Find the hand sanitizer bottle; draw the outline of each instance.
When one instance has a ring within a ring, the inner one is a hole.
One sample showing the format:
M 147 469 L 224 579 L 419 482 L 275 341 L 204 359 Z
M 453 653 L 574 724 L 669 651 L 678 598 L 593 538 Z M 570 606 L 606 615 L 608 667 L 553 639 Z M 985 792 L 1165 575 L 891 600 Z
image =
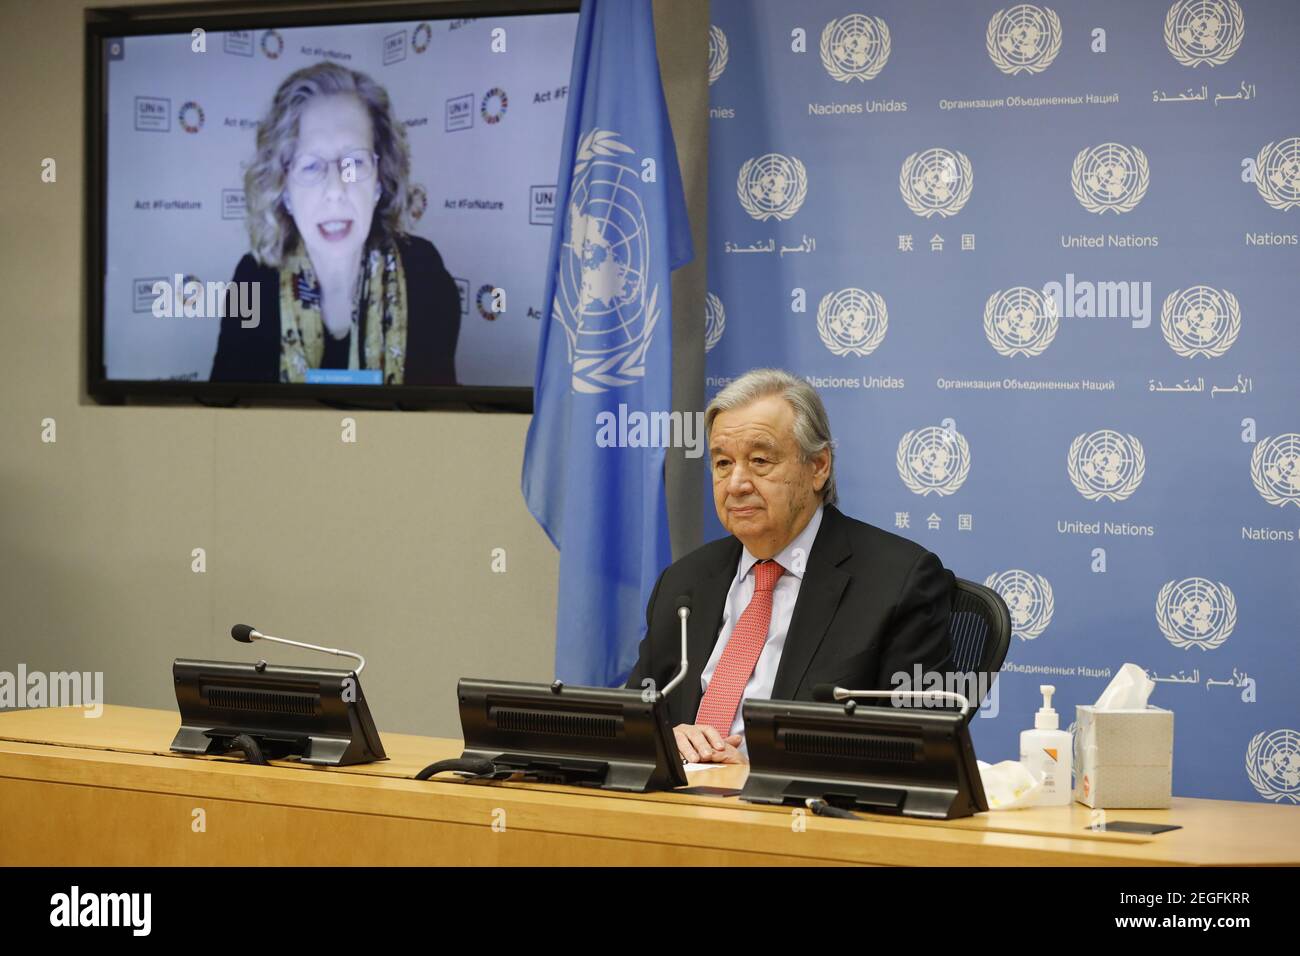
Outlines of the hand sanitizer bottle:
M 1040 691 L 1043 695 L 1043 707 L 1036 712 L 1034 729 L 1022 731 L 1020 738 L 1020 762 L 1044 785 L 1038 794 L 1037 805 L 1064 805 L 1072 802 L 1071 768 L 1072 762 L 1072 739 L 1068 732 L 1059 730 L 1058 715 L 1051 705 L 1051 698 L 1055 691 L 1054 685 L 1040 685 Z

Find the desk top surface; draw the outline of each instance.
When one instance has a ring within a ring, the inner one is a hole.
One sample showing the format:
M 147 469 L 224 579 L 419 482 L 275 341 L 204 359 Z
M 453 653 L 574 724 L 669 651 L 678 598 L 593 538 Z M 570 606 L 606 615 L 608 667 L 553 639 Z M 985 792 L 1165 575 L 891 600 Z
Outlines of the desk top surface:
M 78 756 L 82 759 L 138 765 L 172 771 L 182 769 L 295 782 L 318 781 L 386 791 L 409 790 L 459 798 L 504 788 L 542 808 L 549 806 L 647 815 L 653 818 L 757 822 L 789 831 L 790 808 L 758 806 L 724 798 L 673 792 L 630 794 L 531 783 L 475 784 L 445 775 L 427 783 L 409 779 L 429 763 L 461 755 L 461 740 L 382 733 L 389 760 L 360 766 L 324 768 L 277 760 L 272 767 L 248 767 L 240 759 L 170 755 L 168 748 L 180 722 L 174 712 L 121 706 L 105 706 L 101 717 L 89 719 L 81 708 L 52 708 L 0 713 L 0 778 L 5 776 L 3 757 Z M 1025 848 L 1027 864 L 1037 852 L 1070 854 L 1061 862 L 1116 864 L 1300 865 L 1300 807 L 1175 797 L 1169 810 L 1107 810 L 1108 819 L 1178 824 L 1182 829 L 1151 835 L 1098 832 L 1090 829 L 1092 810 L 1080 804 L 978 814 L 958 820 L 934 820 L 864 815 L 860 822 L 809 817 L 806 825 L 864 838 L 873 836 L 948 842 L 956 847 Z M 743 766 L 728 766 L 689 774 L 691 785 L 741 788 L 748 770 Z

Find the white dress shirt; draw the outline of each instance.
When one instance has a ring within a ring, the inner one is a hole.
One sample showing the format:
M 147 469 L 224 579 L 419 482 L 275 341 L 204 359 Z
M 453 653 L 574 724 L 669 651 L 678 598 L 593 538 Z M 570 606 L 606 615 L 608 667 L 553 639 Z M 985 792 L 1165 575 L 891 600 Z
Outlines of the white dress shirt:
M 743 698 L 770 699 L 784 646 L 807 562 L 822 519 L 823 508 L 820 503 L 805 528 L 774 559 L 786 570 L 777 581 L 773 594 L 772 612 L 767 638 L 744 692 Z M 701 692 L 706 691 L 738 619 L 750 602 L 755 592 L 755 577 L 751 570 L 759 559 L 743 548 L 736 574 L 728 592 L 719 636 L 701 677 Z M 743 734 L 742 705 L 738 708 L 729 734 Z M 747 753 L 747 747 L 742 739 L 741 750 Z

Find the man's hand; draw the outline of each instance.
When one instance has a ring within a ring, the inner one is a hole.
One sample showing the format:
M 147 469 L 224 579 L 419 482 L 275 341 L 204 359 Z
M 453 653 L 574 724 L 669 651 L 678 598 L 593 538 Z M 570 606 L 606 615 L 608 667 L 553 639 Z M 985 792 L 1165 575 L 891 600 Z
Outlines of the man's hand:
M 688 762 L 713 762 L 739 764 L 748 762 L 738 749 L 743 737 L 739 735 L 732 735 L 724 738 L 717 729 L 710 725 L 681 724 L 674 727 L 674 735 L 680 755 Z

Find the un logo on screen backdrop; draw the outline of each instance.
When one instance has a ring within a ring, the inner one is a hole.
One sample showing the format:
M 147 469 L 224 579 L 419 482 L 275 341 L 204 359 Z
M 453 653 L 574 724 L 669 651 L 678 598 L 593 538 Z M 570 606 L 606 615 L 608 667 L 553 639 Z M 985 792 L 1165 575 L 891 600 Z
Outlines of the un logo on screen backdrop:
M 1281 141 L 1268 144 L 1262 148 L 1256 159 L 1255 179 L 1258 192 L 1274 208 L 1285 211 L 1300 204 L 1300 137 L 1292 137 Z
M 1300 732 L 1290 729 L 1280 729 L 1270 733 L 1262 732 L 1254 736 L 1248 744 L 1245 757 L 1246 772 L 1251 783 L 1263 799 L 1278 802 L 1300 803 Z
M 560 253 L 553 316 L 565 329 L 572 368 L 572 387 L 579 392 L 596 393 L 630 384 L 644 378 L 645 358 L 659 314 L 657 285 L 647 295 L 646 280 L 650 270 L 646 214 L 636 187 L 641 183 L 639 171 L 612 158 L 633 152 L 614 131 L 593 129 L 579 142 L 567 214 L 568 227 Z
M 1042 354 L 1053 341 L 1059 326 L 1059 316 L 1054 298 L 1028 287 L 1015 287 L 1007 290 L 993 293 L 987 300 L 984 312 L 984 331 L 987 339 L 999 354 L 1010 357 L 1016 355 L 1036 356 Z
M 1206 286 L 1195 286 L 1184 290 L 1176 290 L 1166 297 L 1161 312 L 1161 331 L 1168 344 L 1175 353 L 1183 357 L 1204 356 L 1208 358 L 1222 357 L 1236 341 L 1241 328 L 1241 314 L 1237 299 L 1230 292 Z
M 1136 437 L 1107 429 L 1077 436 L 1070 445 L 1067 463 L 1067 472 L 1071 481 L 1082 496 L 1089 500 L 1121 501 L 1126 499 L 1138 488 L 1145 474 L 1145 459 L 1143 447 Z
M 1017 569 L 1013 569 L 989 575 L 984 583 L 999 594 L 1006 603 L 1010 614 L 1014 636 L 1023 640 L 1032 640 L 1040 636 L 1050 623 L 1054 610 L 1054 595 L 1050 584 L 1045 577 Z
M 944 496 L 957 492 L 967 478 L 970 467 L 970 450 L 966 439 L 954 429 L 932 426 L 906 432 L 901 438 L 897 448 L 896 465 L 901 479 L 911 492 L 925 496 L 934 493 Z
M 1236 53 L 1244 37 L 1245 28 L 1243 12 L 1237 0 L 1177 0 L 1168 10 L 1164 27 L 1164 40 L 1169 51 L 1178 62 L 1188 66 L 1196 67 L 1203 63 L 1213 66 L 1222 65 Z
M 964 153 L 940 148 L 932 148 L 908 156 L 901 167 L 899 185 L 903 200 L 911 211 L 921 217 L 928 218 L 936 214 L 945 217 L 954 215 L 963 208 L 970 196 L 973 186 L 973 173 L 970 161 Z
M 823 297 L 818 308 L 817 329 L 823 343 L 833 354 L 865 356 L 870 354 L 882 343 L 887 330 L 888 318 L 885 300 L 877 293 L 854 288 L 847 288 Z
M 1167 582 L 1158 593 L 1155 606 L 1157 624 L 1167 640 L 1177 648 L 1184 649 L 1195 646 L 1205 650 L 1216 649 L 1230 636 L 1237 622 L 1237 608 L 1234 594 L 1227 585 L 1198 577 Z
M 986 49 L 991 60 L 1001 72 L 1012 75 L 1020 73 L 1038 73 L 1050 66 L 1060 50 L 1062 34 L 1059 16 L 1049 8 L 1026 4 L 1020 4 L 995 13 L 989 22 L 986 34 Z
M 1082 150 L 1078 153 L 1072 167 L 1071 182 L 1076 198 L 1085 209 L 1100 214 L 1109 211 L 1124 213 L 1134 208 L 1144 196 L 1149 184 L 1150 176 L 1148 161 L 1143 151 L 1137 147 L 1129 147 L 1115 143 L 1105 143 L 1100 145 Z
M 1257 442 L 1251 457 L 1251 477 L 1259 494 L 1269 503 L 1282 507 L 1290 503 L 1300 508 L 1300 434 L 1287 433 L 1272 437 L 1266 437 Z
M 821 35 L 820 53 L 823 65 L 831 77 L 842 82 L 871 80 L 884 68 L 890 54 L 891 42 L 889 29 L 882 19 L 861 14 L 851 14 L 827 23 Z
M 709 291 L 706 296 L 705 311 L 705 347 L 706 353 L 712 350 L 720 340 L 725 329 L 726 320 L 724 307 L 718 296 Z
M 740 168 L 737 180 L 738 199 L 745 210 L 753 219 L 764 221 L 771 218 L 782 220 L 790 219 L 801 207 L 806 197 L 808 182 L 804 165 L 798 158 L 777 153 L 770 153 L 744 161 Z
M 715 25 L 711 25 L 709 31 L 708 54 L 708 79 L 709 85 L 713 85 L 722 74 L 726 68 L 729 56 L 728 42 L 725 33 Z

